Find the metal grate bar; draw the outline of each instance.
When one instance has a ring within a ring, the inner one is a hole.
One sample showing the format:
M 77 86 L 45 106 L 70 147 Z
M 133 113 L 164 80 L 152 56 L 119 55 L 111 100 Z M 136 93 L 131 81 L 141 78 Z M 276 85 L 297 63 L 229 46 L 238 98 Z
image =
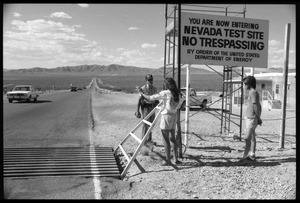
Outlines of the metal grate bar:
M 66 148 L 68 147 L 61 148 L 55 147 L 57 148 L 3 148 L 3 178 L 24 178 L 42 176 L 83 176 L 90 177 L 88 176 L 109 177 L 116 177 L 120 178 L 120 172 L 116 162 L 112 148 L 106 147 L 95 147 L 95 153 L 90 155 L 89 147 L 74 147 Z

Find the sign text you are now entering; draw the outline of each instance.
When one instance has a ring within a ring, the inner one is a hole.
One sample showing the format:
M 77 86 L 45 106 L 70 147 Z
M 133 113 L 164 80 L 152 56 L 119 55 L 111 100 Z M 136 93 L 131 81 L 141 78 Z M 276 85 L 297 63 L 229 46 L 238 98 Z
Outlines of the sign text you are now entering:
M 225 65 L 232 66 L 255 67 L 267 67 L 268 59 L 268 46 L 269 24 L 269 20 L 262 20 L 242 18 L 221 16 L 190 13 L 183 12 L 181 20 L 181 59 L 182 63 L 187 64 Z

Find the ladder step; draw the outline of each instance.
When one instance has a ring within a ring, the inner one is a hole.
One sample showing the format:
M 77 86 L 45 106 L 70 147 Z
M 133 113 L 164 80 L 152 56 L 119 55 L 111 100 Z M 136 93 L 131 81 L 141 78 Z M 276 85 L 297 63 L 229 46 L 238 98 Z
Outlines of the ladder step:
M 152 129 L 155 125 L 158 118 L 162 110 L 162 108 L 160 107 L 163 102 L 162 100 L 140 123 L 128 134 L 127 135 L 121 142 L 115 150 L 115 153 L 119 147 L 120 151 L 121 150 L 128 162 L 121 175 L 121 179 L 125 176 L 127 172 L 133 163 L 134 161 L 137 165 L 138 163 L 135 156 L 137 156 L 139 151 L 142 149 L 144 143 L 148 137 Z M 133 154 L 129 157 L 122 146 L 122 143 L 130 136 L 131 136 L 135 138 L 140 144 L 139 145 Z M 143 124 L 144 123 L 150 126 L 149 127 L 149 128 L 143 139 L 139 139 L 135 134 L 133 134 L 137 129 L 137 128 L 142 126 Z M 144 119 L 148 119 L 154 112 L 155 114 L 156 109 L 159 109 L 159 112 L 156 114 L 154 119 L 152 123 Z
M 119 147 L 121 150 L 123 154 L 129 163 L 130 159 L 124 149 L 120 144 Z
M 129 134 L 133 137 L 140 143 L 142 142 L 140 138 L 137 137 L 137 136 L 130 132 Z
M 150 122 L 146 120 L 142 120 L 144 123 L 150 126 L 153 124 L 151 123 Z

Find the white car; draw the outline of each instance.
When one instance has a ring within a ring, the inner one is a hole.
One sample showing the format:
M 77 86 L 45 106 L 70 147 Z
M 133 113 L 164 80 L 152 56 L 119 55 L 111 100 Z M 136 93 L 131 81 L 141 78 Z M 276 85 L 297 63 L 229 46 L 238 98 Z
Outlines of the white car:
M 203 108 L 207 104 L 212 102 L 211 96 L 209 92 L 202 92 L 197 94 L 197 93 L 194 88 L 190 88 L 190 106 L 191 108 L 198 107 Z M 186 88 L 181 88 L 180 90 L 184 100 L 186 99 Z M 184 101 L 181 109 L 185 109 L 186 102 Z
M 7 92 L 7 98 L 9 102 L 10 103 L 11 103 L 15 100 L 18 101 L 25 100 L 29 102 L 32 100 L 34 100 L 34 102 L 36 102 L 38 97 L 39 97 L 39 93 L 36 91 L 34 89 L 31 85 L 16 85 L 11 92 Z

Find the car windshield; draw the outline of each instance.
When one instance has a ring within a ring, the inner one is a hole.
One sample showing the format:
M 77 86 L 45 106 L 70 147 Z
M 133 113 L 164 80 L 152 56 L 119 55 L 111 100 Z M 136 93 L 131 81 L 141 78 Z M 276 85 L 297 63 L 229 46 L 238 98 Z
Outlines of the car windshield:
M 28 91 L 31 89 L 28 87 L 15 87 L 14 90 L 17 91 Z
M 196 96 L 196 93 L 194 89 L 190 89 L 190 96 Z M 186 93 L 186 89 L 181 89 L 181 93 L 184 94 Z

